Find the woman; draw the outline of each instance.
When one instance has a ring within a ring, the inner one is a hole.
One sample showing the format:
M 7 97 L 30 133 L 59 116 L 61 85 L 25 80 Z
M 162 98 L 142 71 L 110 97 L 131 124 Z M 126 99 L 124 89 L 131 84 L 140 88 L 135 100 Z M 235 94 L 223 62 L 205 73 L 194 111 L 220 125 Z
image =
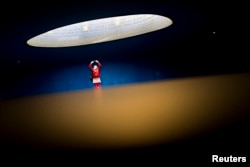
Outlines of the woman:
M 102 66 L 101 64 L 98 60 L 94 60 L 90 62 L 89 67 L 89 68 L 91 72 L 91 77 L 90 77 L 93 84 L 95 88 L 99 88 L 101 86 L 100 71 Z

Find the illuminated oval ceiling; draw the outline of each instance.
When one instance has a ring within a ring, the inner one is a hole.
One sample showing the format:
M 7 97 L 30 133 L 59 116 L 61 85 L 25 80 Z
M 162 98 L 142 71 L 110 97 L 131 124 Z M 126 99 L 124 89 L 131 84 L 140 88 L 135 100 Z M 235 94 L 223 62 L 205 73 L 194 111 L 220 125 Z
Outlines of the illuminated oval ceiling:
M 147 33 L 165 28 L 169 26 L 173 23 L 171 19 L 163 16 L 151 14 L 139 14 L 135 15 L 131 15 L 112 17 L 86 21 L 57 28 L 41 34 L 30 39 L 27 42 L 28 45 L 38 47 L 65 47 L 85 45 L 98 43 L 120 39 L 131 37 Z

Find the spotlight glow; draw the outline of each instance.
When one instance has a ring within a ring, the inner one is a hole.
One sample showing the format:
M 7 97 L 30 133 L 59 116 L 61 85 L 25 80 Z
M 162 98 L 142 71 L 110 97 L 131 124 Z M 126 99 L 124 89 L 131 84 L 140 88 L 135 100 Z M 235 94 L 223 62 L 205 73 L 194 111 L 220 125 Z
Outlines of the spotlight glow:
M 87 21 L 82 22 L 61 27 L 57 28 L 41 34 L 30 39 L 27 42 L 28 45 L 38 47 L 65 47 L 85 45 L 98 43 L 115 40 L 131 37 L 147 33 L 165 28 L 169 26 L 173 23 L 171 19 L 163 16 L 151 14 L 136 14 L 138 15 L 133 15 L 119 16 L 99 19 Z
M 241 74 L 235 74 L 179 79 L 127 85 L 116 87 L 52 94 L 16 99 L 0 101 L 0 135 L 1 141 L 7 141 L 21 144 L 25 146 L 37 148 L 82 149 L 90 149 L 98 150 L 149 147 L 161 144 L 166 144 L 178 141 L 184 141 L 187 139 L 199 137 L 226 127 L 230 127 L 249 115 L 250 107 L 249 101 L 250 97 L 250 73 L 243 73 Z M 232 135 L 234 134 L 233 128 Z

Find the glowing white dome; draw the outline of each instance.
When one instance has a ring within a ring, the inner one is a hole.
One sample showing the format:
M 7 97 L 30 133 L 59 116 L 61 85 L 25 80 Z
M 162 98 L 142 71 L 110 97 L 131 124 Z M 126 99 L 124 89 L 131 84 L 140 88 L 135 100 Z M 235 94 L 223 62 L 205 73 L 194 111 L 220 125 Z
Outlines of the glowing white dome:
M 138 14 L 136 15 L 132 15 L 112 17 L 86 21 L 57 28 L 44 33 L 34 37 L 28 40 L 27 43 L 28 45 L 38 47 L 64 47 L 85 45 L 98 43 L 115 40 L 125 38 L 132 37 L 138 35 L 147 33 L 165 28 L 172 24 L 172 20 L 166 17 L 158 15 L 150 14 Z

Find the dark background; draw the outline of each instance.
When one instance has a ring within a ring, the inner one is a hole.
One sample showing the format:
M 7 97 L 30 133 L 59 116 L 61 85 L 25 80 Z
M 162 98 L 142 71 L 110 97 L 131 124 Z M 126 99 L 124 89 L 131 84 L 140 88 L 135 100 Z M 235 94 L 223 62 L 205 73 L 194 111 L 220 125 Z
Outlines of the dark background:
M 243 4 L 238 5 L 233 3 L 221 4 L 211 1 L 200 2 L 170 1 L 148 1 L 144 2 L 118 1 L 107 1 L 103 2 L 95 1 L 84 1 L 56 2 L 37 1 L 35 2 L 18 2 L 13 4 L 9 2 L 2 7 L 6 9 L 1 15 L 1 54 L 0 58 L 1 72 L 0 98 L 5 99 L 31 95 L 92 88 L 89 78 L 89 71 L 87 67 L 89 62 L 94 59 L 98 59 L 103 65 L 102 76 L 103 86 L 107 86 L 164 79 L 169 79 L 179 77 L 185 77 L 249 71 L 246 48 L 245 49 L 243 40 L 246 36 L 244 33 L 244 10 L 240 10 Z M 142 35 L 125 39 L 91 45 L 62 48 L 37 48 L 26 45 L 27 40 L 39 34 L 58 27 L 88 20 L 115 16 L 119 15 L 140 14 L 142 13 L 149 13 L 161 15 L 168 17 L 173 20 L 173 24 L 165 29 Z
M 102 75 L 103 87 L 140 82 L 196 76 L 249 72 L 250 68 L 248 59 L 249 55 L 248 45 L 247 19 L 245 19 L 247 15 L 246 5 L 239 1 L 235 2 L 220 3 L 216 1 L 167 1 L 148 1 L 144 2 L 130 1 L 29 1 L 14 2 L 8 1 L 2 6 L 0 34 L 1 38 L 0 73 L 1 78 L 0 89 L 0 100 L 7 100 L 19 97 L 75 90 L 91 89 L 92 85 L 89 79 L 88 65 L 91 60 L 97 59 L 103 64 Z M 173 24 L 169 27 L 155 32 L 120 40 L 91 45 L 63 48 L 39 48 L 28 46 L 25 41 L 39 34 L 58 27 L 83 21 L 120 15 L 140 14 L 149 13 L 163 15 L 173 20 Z M 248 133 L 248 117 L 242 122 L 215 133 L 210 136 L 204 136 L 168 146 L 163 146 L 134 150 L 133 157 L 142 157 L 156 153 L 161 155 L 159 160 L 175 162 L 179 161 L 190 162 L 203 151 L 209 156 L 213 153 L 220 153 L 226 156 L 235 155 L 245 155 L 250 151 L 246 147 L 249 142 Z M 124 153 L 124 155 L 131 155 L 131 149 Z M 203 145 L 211 142 L 212 147 Z M 173 150 L 171 156 L 166 150 Z M 195 149 L 192 145 L 196 146 L 200 149 Z M 168 160 L 168 156 L 175 157 Z M 200 161 L 207 160 L 200 157 Z M 232 138 L 232 130 L 235 134 Z M 177 157 L 186 157 L 181 159 Z

